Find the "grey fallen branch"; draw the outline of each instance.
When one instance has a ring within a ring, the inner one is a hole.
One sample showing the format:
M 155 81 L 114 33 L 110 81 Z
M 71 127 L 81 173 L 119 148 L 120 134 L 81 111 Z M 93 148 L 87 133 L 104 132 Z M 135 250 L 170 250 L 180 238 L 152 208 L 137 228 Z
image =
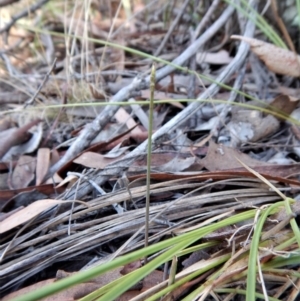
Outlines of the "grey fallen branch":
M 223 83 L 237 70 L 241 67 L 245 60 L 249 51 L 249 45 L 242 41 L 235 58 L 224 70 L 213 84 L 203 93 L 199 96 L 198 100 L 191 104 L 173 118 L 155 133 L 152 136 L 152 141 L 154 142 L 164 135 L 174 130 L 194 114 L 203 103 L 201 100 L 208 99 L 218 92 L 220 87 L 218 83 Z M 115 162 L 107 166 L 106 170 L 96 171 L 91 171 L 90 175 L 95 183 L 101 185 L 112 176 L 117 176 L 122 174 L 134 161 L 134 160 L 140 156 L 144 156 L 147 145 L 147 142 L 144 142 L 122 160 L 122 162 Z M 78 198 L 81 198 L 87 195 L 93 188 L 87 183 L 82 183 L 76 193 Z M 253 36 L 255 27 L 252 21 L 248 21 L 247 24 L 244 35 L 249 37 Z M 74 198 L 75 192 L 72 188 L 68 193 L 63 196 L 63 198 L 70 199 Z
M 95 119 L 90 125 L 87 125 L 80 135 L 68 150 L 62 159 L 51 168 L 47 176 L 48 178 L 53 175 L 56 171 L 90 145 L 91 142 L 105 126 L 115 114 L 120 107 L 116 105 L 108 105 Z M 230 17 L 234 11 L 233 7 L 229 6 L 210 28 L 205 32 L 179 56 L 171 63 L 180 67 L 199 50 L 198 49 L 217 33 L 217 32 L 225 23 Z M 145 78 L 136 77 L 128 86 L 123 88 L 115 95 L 111 98 L 110 103 L 125 101 L 130 98 L 132 92 L 134 91 L 141 90 L 149 86 L 150 82 L 150 75 Z M 176 67 L 169 65 L 164 67 L 156 72 L 156 80 L 158 81 L 165 77 L 176 69 Z

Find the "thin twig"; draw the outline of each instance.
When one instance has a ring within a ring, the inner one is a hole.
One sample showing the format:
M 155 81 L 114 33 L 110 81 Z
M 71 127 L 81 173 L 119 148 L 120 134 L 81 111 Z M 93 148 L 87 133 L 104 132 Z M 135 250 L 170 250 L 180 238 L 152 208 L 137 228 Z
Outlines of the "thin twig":
M 207 24 L 212 16 L 214 12 L 219 6 L 219 4 L 220 0 L 214 0 L 212 4 L 210 6 L 206 13 L 199 24 L 198 25 L 196 29 L 195 28 L 194 37 L 195 39 L 199 36 L 203 29 Z
M 232 91 L 231 89 L 230 95 L 227 101 L 227 103 L 223 108 L 219 115 L 219 119 L 218 121 L 213 127 L 210 132 L 212 136 L 213 136 L 217 137 L 220 129 L 223 124 L 224 126 L 225 119 L 227 115 L 231 108 L 230 103 L 234 102 L 243 83 L 244 78 L 246 70 L 246 68 L 244 65 L 238 74 L 238 75 L 236 79 Z
M 8 33 L 11 27 L 20 19 L 24 17 L 26 17 L 30 14 L 34 12 L 50 0 L 41 0 L 36 3 L 32 5 L 28 8 L 25 8 L 24 10 L 12 17 L 11 21 L 4 26 L 4 27 L 0 29 L 0 34 L 4 33 L 2 32 L 6 32 Z
M 165 35 L 163 40 L 162 41 L 160 45 L 154 54 L 154 56 L 158 56 L 161 52 L 163 48 L 164 48 L 166 43 L 169 39 L 172 33 L 175 29 L 175 28 L 178 24 L 182 16 L 185 11 L 186 8 L 190 1 L 191 0 L 186 0 L 180 9 L 180 10 L 176 18 L 173 22 L 168 31 Z
M 35 93 L 31 99 L 26 102 L 24 108 L 28 107 L 27 106 L 32 104 L 37 96 L 38 95 L 45 84 L 54 68 L 57 60 L 57 58 L 55 58 L 53 63 L 50 68 L 50 69 L 46 75 L 45 76 L 42 82 Z

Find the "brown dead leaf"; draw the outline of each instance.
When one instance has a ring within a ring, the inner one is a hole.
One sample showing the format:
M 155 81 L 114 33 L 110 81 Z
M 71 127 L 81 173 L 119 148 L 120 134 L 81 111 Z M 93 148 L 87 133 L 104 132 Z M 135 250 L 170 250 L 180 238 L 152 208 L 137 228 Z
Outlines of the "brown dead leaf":
M 56 279 L 54 278 L 52 279 L 50 279 L 39 282 L 34 284 L 34 285 L 27 287 L 26 287 L 15 292 L 13 292 L 7 295 L 0 300 L 2 301 L 8 301 L 13 299 L 17 297 L 25 294 L 38 289 L 44 286 L 55 282 Z
M 30 156 L 26 156 L 24 155 L 19 158 L 19 159 L 17 164 L 13 172 L 12 177 L 12 188 L 14 189 L 18 189 L 28 187 L 28 186 L 33 179 L 34 179 L 35 175 L 36 159 Z
M 140 291 L 138 290 L 131 290 L 129 291 L 128 291 L 124 293 L 119 297 L 115 300 L 118 301 L 129 301 L 133 299 L 133 298 L 138 296 L 140 293 Z
M 123 144 L 125 140 L 126 141 L 130 138 L 132 138 L 139 143 L 141 143 L 145 140 L 146 140 L 148 136 L 148 132 L 143 132 L 139 134 L 134 134 L 134 135 L 130 133 L 132 129 L 130 129 L 125 132 L 126 133 L 122 133 L 110 139 L 106 142 L 101 141 L 94 144 L 77 156 L 79 157 L 86 152 L 101 153 L 99 152 L 109 151 L 117 145 L 121 143 Z M 74 170 L 72 168 L 73 160 L 72 160 L 68 162 L 56 173 L 61 176 L 65 174 L 68 171 Z
M 141 261 L 136 261 L 132 262 L 128 264 L 126 264 L 120 272 L 123 275 L 129 274 L 130 272 L 134 271 L 139 268 L 141 267 Z
M 89 282 L 97 283 L 99 287 L 101 287 L 121 277 L 122 276 L 120 272 L 123 268 L 122 266 L 109 271 L 88 281 Z M 58 280 L 61 279 L 77 274 L 77 272 L 69 273 L 71 272 L 66 272 L 62 270 L 58 270 L 56 275 L 56 279 Z
M 68 189 L 73 186 L 78 179 L 78 177 L 74 175 L 68 175 L 66 178 L 58 182 L 59 184 L 54 188 L 57 188 L 65 186 L 67 183 L 67 189 Z M 56 173 L 54 176 L 56 175 L 56 176 L 60 178 Z M 51 180 L 53 183 L 53 180 L 52 179 L 48 179 Z
M 299 102 L 299 99 L 286 95 L 282 95 L 284 94 L 277 96 L 267 107 L 269 111 L 275 112 L 284 113 L 288 115 L 292 113 L 296 108 Z M 276 116 L 279 120 L 283 120 L 283 119 Z
M 162 282 L 163 280 L 163 274 L 165 274 L 161 271 L 155 270 L 148 275 L 144 278 L 143 283 L 143 287 L 142 291 L 144 291 Z
M 43 180 L 47 173 L 50 165 L 50 149 L 48 148 L 39 148 L 37 155 L 36 177 L 36 186 L 40 185 L 43 181 Z
M 115 117 L 119 123 L 126 123 L 128 129 L 132 129 L 132 133 L 136 134 L 140 134 L 142 132 L 140 128 L 136 126 L 138 125 L 137 124 L 133 118 L 127 113 L 125 109 L 121 107 L 117 112 L 116 111 Z
M 210 257 L 209 254 L 202 250 L 197 250 L 199 251 L 192 252 L 189 256 L 189 257 L 184 260 L 183 260 L 182 264 L 184 268 L 185 269 L 191 266 L 197 262 L 201 260 L 205 260 L 209 258 Z
M 83 165 L 83 166 L 92 168 L 103 169 L 109 164 L 117 160 L 118 159 L 113 159 L 107 158 L 103 155 L 97 153 L 91 152 L 86 152 L 84 153 L 83 153 L 77 158 L 73 161 L 74 163 Z
M 210 140 L 209 147 L 206 157 L 199 161 L 204 167 L 210 171 L 224 170 L 229 169 L 240 168 L 241 166 L 239 162 L 235 159 L 237 158 L 248 166 L 252 167 L 266 165 L 264 166 L 269 166 L 270 164 L 262 162 L 258 160 L 253 159 L 246 154 L 239 152 L 238 150 L 221 145 L 216 144 L 213 140 Z
M 49 199 L 45 199 L 43 200 L 37 201 L 31 204 L 25 208 L 21 210 L 10 216 L 0 223 L 0 233 L 3 233 L 12 229 L 13 229 L 18 226 L 27 222 L 34 217 L 35 217 L 44 211 L 45 211 L 63 202 L 60 200 Z
M 24 142 L 29 138 L 29 134 L 27 133 L 23 133 L 23 134 L 20 138 L 17 134 L 17 132 L 20 130 L 17 128 L 9 128 L 9 129 L 2 131 L 0 134 L 1 143 L 0 158 L 2 158 L 5 154 L 11 147 Z
M 167 152 L 162 153 L 153 153 L 151 156 L 151 167 L 157 171 L 171 172 L 174 173 L 179 172 L 185 170 L 194 170 L 195 168 L 199 168 L 198 161 L 196 158 L 191 156 L 190 153 L 183 153 Z M 138 158 L 132 164 L 129 168 L 129 172 L 141 172 L 142 170 L 146 170 L 147 158 L 145 155 L 144 157 Z
M 1 137 L 0 160 L 4 156 L 9 149 L 13 146 L 21 144 L 26 141 L 29 137 L 28 130 L 32 127 L 36 125 L 41 122 L 41 119 L 37 119 L 28 123 L 22 127 L 20 128 L 13 129 L 12 133 L 10 128 L 8 131 L 11 131 L 2 137 L 4 138 Z M 0 134 L 3 135 L 4 131 Z
M 48 196 L 51 198 L 51 196 L 57 195 L 57 193 L 62 193 L 65 189 L 65 187 L 61 187 L 55 188 L 52 183 L 50 184 L 44 184 L 37 186 L 32 186 L 20 189 L 14 190 L 1 190 L 0 193 L 0 210 L 4 210 L 4 208 L 7 208 L 13 204 L 17 206 L 23 206 L 23 205 L 36 200 L 40 200 L 41 198 L 41 194 Z M 26 194 L 31 196 L 26 199 L 24 196 L 26 195 Z M 21 199 L 23 200 L 19 201 L 19 197 L 23 198 Z
M 241 36 L 236 35 L 232 35 L 231 38 L 239 40 L 244 41 L 250 44 L 251 49 L 266 65 L 269 69 L 271 71 L 278 74 L 296 77 L 300 77 L 300 57 L 293 52 L 285 49 L 280 48 L 272 44 L 259 40 L 252 38 Z
M 43 301 L 73 301 L 83 297 L 99 288 L 99 286 L 97 283 L 93 283 L 87 282 L 89 283 L 82 283 L 75 286 L 67 289 L 61 292 L 45 298 L 43 298 Z M 36 290 L 50 284 L 55 282 L 57 280 L 53 278 L 54 279 L 50 279 L 39 282 L 32 285 L 24 288 L 18 291 L 12 293 L 6 296 L 1 300 L 3 301 L 7 301 L 17 297 Z
M 9 212 L 1 212 L 0 215 L 0 222 L 1 222 L 10 216 L 23 209 L 25 207 L 21 206 Z

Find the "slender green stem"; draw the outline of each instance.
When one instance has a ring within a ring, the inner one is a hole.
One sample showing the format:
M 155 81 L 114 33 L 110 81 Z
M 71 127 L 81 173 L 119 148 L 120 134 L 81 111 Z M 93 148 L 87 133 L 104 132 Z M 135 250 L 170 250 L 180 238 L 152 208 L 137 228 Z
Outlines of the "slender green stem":
M 156 70 L 154 65 L 153 63 L 151 71 L 150 84 L 150 92 L 149 113 L 149 118 L 148 139 L 147 160 L 147 183 L 146 187 L 147 191 L 146 196 L 146 202 L 145 223 L 145 247 L 149 246 L 148 245 L 148 241 L 149 235 L 148 236 L 149 228 L 149 218 L 150 196 L 150 192 L 151 170 L 151 162 L 152 144 L 152 140 L 153 116 L 153 109 L 154 105 L 153 103 L 154 99 L 155 81 L 155 74 Z M 145 263 L 147 262 L 147 258 L 145 258 Z

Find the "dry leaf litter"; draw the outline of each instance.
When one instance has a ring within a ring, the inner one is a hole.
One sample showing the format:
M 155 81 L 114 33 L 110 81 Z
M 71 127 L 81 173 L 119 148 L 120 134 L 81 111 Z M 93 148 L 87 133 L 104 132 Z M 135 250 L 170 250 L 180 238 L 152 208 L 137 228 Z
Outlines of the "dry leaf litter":
M 144 242 L 147 148 L 149 129 L 149 106 L 146 102 L 150 96 L 150 69 L 154 62 L 157 70 L 154 99 L 159 101 L 153 110 L 150 216 L 149 244 L 186 232 L 220 214 L 230 214 L 282 200 L 280 196 L 240 164 L 239 160 L 261 174 L 289 197 L 299 198 L 300 147 L 299 114 L 299 44 L 292 51 L 272 45 L 257 27 L 226 1 L 138 1 L 133 2 L 130 18 L 118 1 L 93 1 L 90 7 L 84 6 L 84 0 L 76 6 L 52 1 L 11 1 L 0 1 L 0 34 L 0 103 L 1 107 L 0 130 L 0 172 L 1 293 L 6 300 L 76 272 L 107 261 L 114 257 L 143 247 Z M 181 262 L 180 272 L 185 273 L 187 269 L 203 259 L 208 260 L 220 250 L 230 250 L 227 240 L 237 231 L 233 226 L 205 239 L 218 239 L 220 245 L 192 255 Z M 110 274 L 69 290 L 51 300 L 76 300 L 130 271 L 117 269 Z M 163 270 L 157 269 L 122 297 L 130 299 L 163 281 Z M 294 17 L 286 13 L 291 7 L 278 2 L 278 16 L 282 15 L 289 37 L 293 41 L 297 36 Z M 258 13 L 265 12 L 265 18 L 280 36 L 284 36 L 273 9 L 249 0 Z M 189 289 L 189 284 L 174 293 L 174 300 L 180 300 Z M 234 238 L 236 244 L 244 240 L 251 229 L 246 228 Z M 222 282 L 236 268 L 233 264 L 218 281 Z M 275 225 L 269 220 L 265 230 L 271 229 Z M 134 239 L 125 245 L 126 241 L 138 231 Z M 275 288 L 272 295 L 281 298 Z M 291 295 L 295 287 L 289 285 Z M 139 263 L 131 269 L 136 269 L 143 263 Z M 119 103 L 129 101 L 125 107 Z M 238 261 L 239 267 L 246 264 Z M 285 279 L 279 279 L 280 286 Z

